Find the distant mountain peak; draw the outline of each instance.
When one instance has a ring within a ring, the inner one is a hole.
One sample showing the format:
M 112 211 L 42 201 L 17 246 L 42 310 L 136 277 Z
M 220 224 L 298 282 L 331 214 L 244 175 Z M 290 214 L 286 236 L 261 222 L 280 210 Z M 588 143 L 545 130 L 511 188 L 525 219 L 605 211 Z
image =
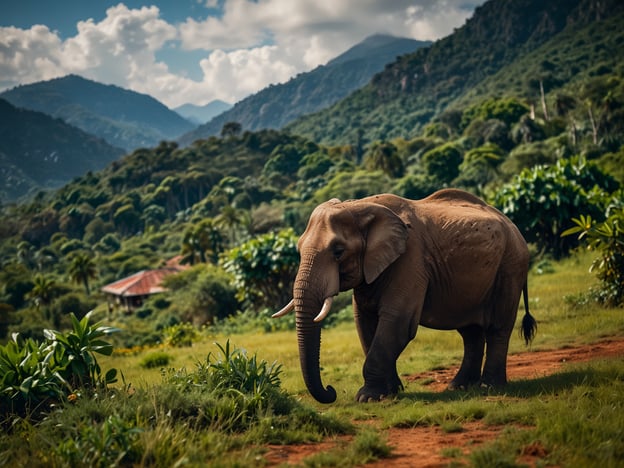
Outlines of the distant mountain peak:
M 106 85 L 75 74 L 27 85 L 23 85 L 1 93 L 0 96 L 18 107 L 45 113 L 51 116 L 62 119 L 66 122 L 87 132 L 105 139 L 112 145 L 130 151 L 138 147 L 154 146 L 163 140 L 171 140 L 192 129 L 194 125 L 151 96 L 139 93 L 113 85 Z
M 196 140 L 219 134 L 225 123 L 234 121 L 240 123 L 244 130 L 256 130 L 270 128 L 280 128 L 304 114 L 312 113 L 329 106 L 369 82 L 372 76 L 382 70 L 386 64 L 395 61 L 396 57 L 428 45 L 431 43 L 405 38 L 401 38 L 383 34 L 376 34 L 363 40 L 326 64 L 306 73 L 302 73 L 282 84 L 272 85 L 238 102 L 230 109 L 216 116 L 212 120 L 183 136 L 179 141 L 184 145 L 189 144 Z
M 187 103 L 174 109 L 175 111 L 186 119 L 199 125 L 207 122 L 216 116 L 228 110 L 232 107 L 232 104 L 216 99 L 202 106 L 189 103 Z
M 378 33 L 367 37 L 327 63 L 327 66 L 334 65 L 364 58 L 373 51 L 378 52 L 386 48 L 393 50 L 399 49 L 402 50 L 407 49 L 405 53 L 413 51 L 420 47 L 429 45 L 431 41 L 420 41 L 408 38 L 394 36 L 387 34 L 382 34 Z M 406 44 L 404 49 L 399 45 Z M 392 58 L 393 62 L 396 56 Z

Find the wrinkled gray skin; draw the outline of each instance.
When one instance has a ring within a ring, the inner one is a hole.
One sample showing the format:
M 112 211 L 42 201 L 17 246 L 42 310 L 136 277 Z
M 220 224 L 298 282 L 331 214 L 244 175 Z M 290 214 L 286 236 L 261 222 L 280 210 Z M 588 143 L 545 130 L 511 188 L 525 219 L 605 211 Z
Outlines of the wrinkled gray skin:
M 464 357 L 460 368 L 449 388 L 464 388 L 474 384 L 496 386 L 506 384 L 506 361 L 510 336 L 514 327 L 521 292 L 525 292 L 525 314 L 522 330 L 528 343 L 535 333 L 535 321 L 528 312 L 526 288 L 529 254 L 525 240 L 512 222 L 501 213 L 467 192 L 447 188 L 422 200 L 414 201 L 387 194 L 343 202 L 335 199 L 319 205 L 312 213 L 307 227 L 298 243 L 301 260 L 294 286 L 294 301 L 274 316 L 282 316 L 294 307 L 302 373 L 310 394 L 321 403 L 335 402 L 336 392 L 332 387 L 323 387 L 319 369 L 321 317 L 328 312 L 330 304 L 322 305 L 341 291 L 353 289 L 353 310 L 358 333 L 366 359 L 363 367 L 364 385 L 357 393 L 357 401 L 375 401 L 396 393 L 403 388 L 396 369 L 397 359 L 410 340 L 414 338 L 419 325 L 440 330 L 457 329 L 464 341 Z

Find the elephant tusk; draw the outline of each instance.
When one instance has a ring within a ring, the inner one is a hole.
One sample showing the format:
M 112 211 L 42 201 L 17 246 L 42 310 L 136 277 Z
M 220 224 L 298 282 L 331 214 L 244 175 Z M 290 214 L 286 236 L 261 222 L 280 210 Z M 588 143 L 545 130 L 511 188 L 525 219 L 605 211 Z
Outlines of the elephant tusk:
M 327 297 L 324 302 L 320 312 L 314 319 L 314 322 L 320 322 L 326 317 L 330 310 L 333 302 L 333 297 Z
M 290 299 L 292 300 L 284 307 L 279 311 L 273 314 L 271 318 L 276 318 L 281 317 L 287 314 L 293 310 L 294 308 L 294 299 Z

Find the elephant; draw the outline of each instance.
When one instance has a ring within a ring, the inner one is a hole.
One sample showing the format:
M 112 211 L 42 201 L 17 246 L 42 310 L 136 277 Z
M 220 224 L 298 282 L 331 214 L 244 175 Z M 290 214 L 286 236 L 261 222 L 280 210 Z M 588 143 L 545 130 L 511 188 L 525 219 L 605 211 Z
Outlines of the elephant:
M 306 229 L 297 242 L 300 261 L 293 288 L 293 299 L 272 317 L 280 317 L 294 310 L 300 361 L 303 378 L 310 394 L 320 403 L 333 403 L 336 398 L 335 388 L 323 386 L 320 373 L 321 322 L 330 311 L 334 296 L 343 291 L 352 290 L 353 313 L 359 338 L 365 357 L 363 368 L 364 385 L 357 391 L 356 400 L 360 402 L 377 401 L 397 394 L 403 387 L 396 368 L 397 359 L 409 342 L 415 338 L 418 326 L 441 330 L 457 330 L 463 339 L 464 353 L 459 370 L 449 385 L 449 389 L 464 389 L 471 385 L 500 386 L 507 383 L 506 367 L 509 342 L 515 324 L 521 293 L 525 310 L 520 332 L 528 345 L 536 335 L 537 323 L 529 311 L 527 280 L 530 256 L 526 242 L 517 227 L 501 212 L 470 193 L 456 189 L 443 189 L 417 201 L 390 194 L 379 194 L 357 200 L 342 201 L 333 199 L 318 205 L 311 214 Z

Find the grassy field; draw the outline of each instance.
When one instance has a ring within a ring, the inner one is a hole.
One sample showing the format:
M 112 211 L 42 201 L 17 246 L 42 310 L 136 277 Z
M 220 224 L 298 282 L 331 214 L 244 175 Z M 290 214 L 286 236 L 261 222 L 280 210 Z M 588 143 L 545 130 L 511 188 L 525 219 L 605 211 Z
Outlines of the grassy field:
M 543 350 L 559 348 L 565 346 L 592 342 L 602 337 L 624 334 L 624 322 L 621 310 L 604 308 L 592 303 L 585 303 L 581 297 L 596 280 L 587 272 L 592 258 L 588 253 L 559 262 L 541 265 L 546 272 L 539 274 L 534 267 L 529 279 L 530 310 L 538 322 L 538 333 L 529 350 Z M 211 335 L 189 348 L 167 348 L 166 352 L 173 357 L 172 366 L 192 368 L 196 362 L 205 359 L 206 355 L 219 351 L 214 343 L 224 343 L 229 339 L 231 343 L 252 353 L 256 353 L 261 359 L 282 364 L 282 385 L 287 391 L 307 397 L 307 392 L 300 374 L 296 337 L 293 331 L 268 333 L 252 333 L 228 336 Z M 323 331 L 321 353 L 322 376 L 324 383 L 333 385 L 338 391 L 338 404 L 349 403 L 362 383 L 361 370 L 364 358 L 353 323 L 344 323 L 334 328 Z M 398 368 L 400 374 L 411 374 L 459 363 L 462 356 L 462 342 L 458 332 L 432 330 L 420 327 L 415 339 L 408 346 L 399 359 Z M 142 352 L 101 359 L 103 366 L 117 367 L 123 371 L 127 382 L 139 385 L 154 383 L 161 380 L 160 369 L 143 369 L 138 364 L 150 350 Z M 510 353 L 528 350 L 518 335 L 513 334 L 510 345 Z M 523 316 L 520 309 L 518 324 Z
M 304 466 L 357 466 L 390 455 L 388 435 L 394 428 L 441 428 L 443 432 L 457 432 L 476 422 L 484 426 L 505 427 L 496 438 L 473 449 L 467 455 L 458 447 L 439 448 L 450 466 L 518 466 L 525 447 L 537 444 L 543 452 L 535 463 L 539 466 L 621 466 L 624 455 L 624 359 L 566 366 L 552 376 L 512 381 L 505 389 L 486 395 L 479 388 L 463 392 L 433 392 L 421 384 L 410 382 L 398 397 L 378 403 L 358 404 L 353 399 L 362 382 L 363 356 L 353 323 L 345 323 L 323 331 L 321 359 L 323 383 L 337 388 L 337 402 L 321 406 L 308 395 L 300 373 L 295 331 L 205 336 L 190 347 L 123 351 L 97 359 L 104 370 L 114 367 L 123 372 L 124 380 L 111 395 L 82 400 L 50 416 L 37 426 L 25 425 L 10 436 L 0 436 L 0 465 L 99 466 L 112 462 L 119 466 L 264 466 L 267 444 L 319 443 L 326 440 L 337 442 L 304 459 Z M 605 337 L 624 337 L 623 309 L 605 309 L 585 300 L 583 295 L 596 280 L 587 272 L 592 256 L 584 253 L 559 263 L 543 263 L 534 268 L 529 279 L 530 306 L 539 326 L 537 336 L 528 350 L 517 333 L 511 338 L 510 353 L 541 351 L 594 342 Z M 232 409 L 241 399 L 239 394 L 228 394 L 225 403 L 202 391 L 201 378 L 206 369 L 207 356 L 219 356 L 228 339 L 232 348 L 241 349 L 261 362 L 280 364 L 281 394 L 267 410 L 248 410 L 238 414 Z M 399 373 L 404 376 L 459 364 L 463 346 L 458 333 L 421 329 L 399 359 Z M 168 373 L 159 368 L 145 369 L 140 362 L 157 350 L 171 356 Z
M 552 440 L 547 461 L 566 464 L 591 464 L 597 460 L 583 456 L 583 447 L 604 445 L 603 441 L 614 441 L 613 432 L 624 430 L 624 412 L 620 411 L 624 395 L 622 380 L 624 365 L 622 361 L 583 368 L 570 368 L 559 375 L 559 380 L 548 378 L 531 382 L 512 382 L 495 405 L 485 402 L 482 394 L 477 391 L 442 397 L 430 394 L 425 388 L 411 382 L 398 399 L 378 404 L 361 405 L 352 401 L 362 382 L 361 371 L 363 356 L 353 324 L 345 323 L 323 332 L 321 360 L 323 382 L 337 388 L 338 400 L 332 405 L 319 405 L 308 395 L 300 375 L 295 332 L 255 333 L 227 336 L 210 336 L 188 348 L 171 348 L 166 351 L 173 357 L 172 366 L 192 368 L 209 353 L 218 353 L 215 343 L 229 342 L 268 362 L 276 362 L 282 365 L 282 387 L 303 402 L 328 415 L 349 421 L 373 421 L 382 436 L 385 428 L 429 424 L 451 427 L 476 419 L 492 424 L 508 423 L 531 427 L 531 430 L 507 432 L 490 447 L 475 452 L 469 462 L 481 466 L 515 461 L 520 446 L 532 438 Z M 530 308 L 539 325 L 538 334 L 529 350 L 546 350 L 592 342 L 607 336 L 624 336 L 623 310 L 605 309 L 584 300 L 583 295 L 595 281 L 588 269 L 592 257 L 585 253 L 558 263 L 543 263 L 534 268 L 529 279 Z M 399 374 L 406 375 L 458 364 L 462 355 L 462 344 L 458 333 L 421 329 L 399 359 Z M 146 370 L 137 365 L 145 353 L 130 356 L 118 356 L 102 362 L 123 370 L 127 382 L 140 386 L 160 382 L 160 369 Z M 608 465 L 618 465 L 616 454 L 622 455 L 624 433 L 614 447 L 605 448 L 600 460 Z M 510 353 L 516 353 L 528 350 L 519 336 L 514 335 L 510 345 Z M 604 434 L 591 427 L 598 413 L 604 419 Z M 320 460 L 321 465 L 334 463 Z M 571 409 L 576 418 L 569 418 Z

